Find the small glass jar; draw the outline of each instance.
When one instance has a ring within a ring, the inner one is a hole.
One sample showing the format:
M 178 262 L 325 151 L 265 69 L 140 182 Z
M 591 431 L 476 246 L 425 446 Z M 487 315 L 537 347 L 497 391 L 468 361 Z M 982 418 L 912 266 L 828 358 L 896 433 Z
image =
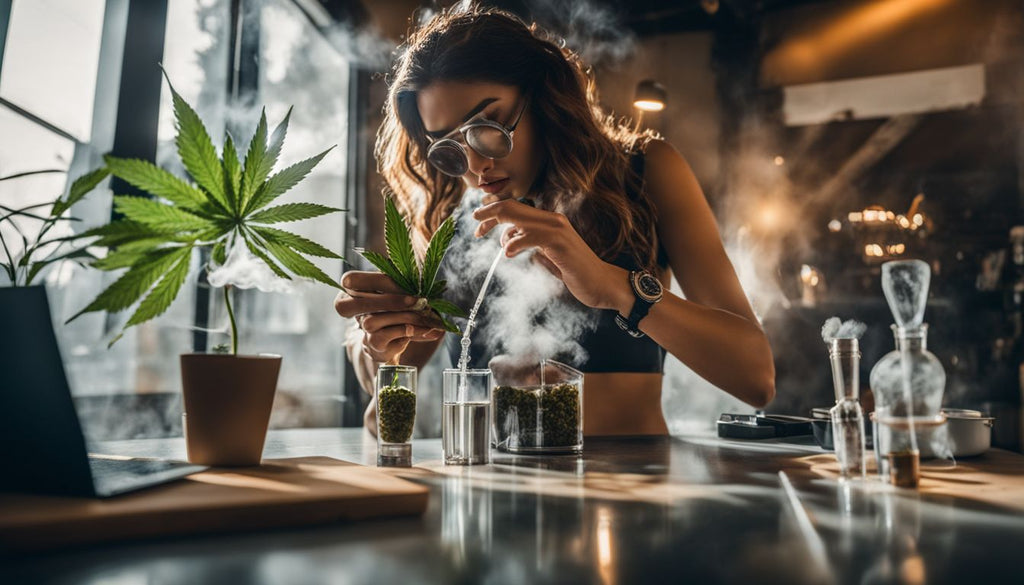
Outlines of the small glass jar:
M 416 408 L 417 368 L 412 366 L 381 364 L 378 370 L 375 383 L 377 406 L 378 465 L 411 465 L 411 439 L 415 422 Z
M 469 465 L 486 464 L 490 462 L 491 432 L 491 396 L 493 384 L 491 371 L 487 369 L 468 369 L 464 371 L 457 368 L 443 370 L 442 441 L 443 455 L 445 464 L 456 465 Z
M 583 453 L 583 373 L 558 361 L 543 359 L 539 366 L 494 373 L 496 387 L 493 392 L 494 428 L 495 446 L 502 450 L 518 454 L 545 453 Z

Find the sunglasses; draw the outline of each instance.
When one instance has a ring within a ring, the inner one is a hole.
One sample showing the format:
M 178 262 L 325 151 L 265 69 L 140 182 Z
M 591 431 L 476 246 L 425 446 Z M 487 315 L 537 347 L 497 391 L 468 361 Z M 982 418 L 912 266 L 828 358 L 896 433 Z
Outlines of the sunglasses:
M 466 147 L 456 138 L 461 134 L 464 143 L 477 153 L 491 159 L 503 158 L 509 155 L 513 147 L 513 134 L 526 109 L 527 101 L 525 99 L 523 104 L 511 125 L 507 127 L 480 114 L 474 117 L 442 138 L 436 139 L 428 138 L 431 142 L 427 152 L 427 160 L 437 169 L 448 176 L 459 177 L 468 172 L 469 164 Z

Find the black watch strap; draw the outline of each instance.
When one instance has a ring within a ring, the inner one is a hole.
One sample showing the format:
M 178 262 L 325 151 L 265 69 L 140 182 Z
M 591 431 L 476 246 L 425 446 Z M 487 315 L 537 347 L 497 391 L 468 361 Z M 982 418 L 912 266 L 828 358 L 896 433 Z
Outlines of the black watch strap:
M 620 314 L 615 314 L 615 322 L 630 335 L 636 338 L 640 338 L 646 335 L 639 329 L 639 323 L 649 312 L 652 306 L 661 299 L 660 283 L 657 284 L 658 289 L 655 296 L 644 295 L 638 288 L 640 278 L 648 277 L 657 283 L 656 279 L 648 273 L 634 271 L 629 274 L 629 280 L 635 296 L 635 300 L 631 311 L 628 317 L 624 317 Z

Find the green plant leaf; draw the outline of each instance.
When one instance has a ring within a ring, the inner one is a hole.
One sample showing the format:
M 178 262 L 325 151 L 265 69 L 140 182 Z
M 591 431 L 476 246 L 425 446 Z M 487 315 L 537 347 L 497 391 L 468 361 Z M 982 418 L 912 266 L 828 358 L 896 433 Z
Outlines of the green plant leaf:
M 334 147 L 328 149 L 315 156 L 292 165 L 269 177 L 263 184 L 259 185 L 253 197 L 249 202 L 243 215 L 247 215 L 266 206 L 279 196 L 293 187 L 305 178 L 309 173 Z
M 321 257 L 339 259 L 343 259 L 341 256 L 313 241 L 293 233 L 268 227 L 256 226 L 251 226 L 251 229 L 261 236 L 265 241 L 274 241 L 288 246 L 300 253 Z
M 287 280 L 292 280 L 291 276 L 289 275 L 269 257 L 267 253 L 263 251 L 260 247 L 254 244 L 246 237 L 245 243 L 252 254 L 265 262 L 277 276 Z
M 214 228 L 213 224 L 205 219 L 191 213 L 146 197 L 126 196 L 114 196 L 114 208 L 129 220 L 168 232 L 179 232 L 205 231 Z
M 191 262 L 191 253 L 192 247 L 185 247 L 183 252 L 178 253 L 179 258 L 143 300 L 126 324 L 125 328 L 147 321 L 164 313 L 176 297 L 188 274 Z
M 263 109 L 256 129 L 250 141 L 243 167 L 243 194 L 240 209 L 244 210 L 248 209 L 249 203 L 258 188 L 263 184 L 273 167 L 273 163 L 267 164 L 267 123 L 265 109 Z
M 428 298 L 439 298 L 446 289 L 447 281 L 443 279 L 435 280 L 431 288 L 425 296 Z
M 164 72 L 172 95 L 173 106 L 178 132 L 176 139 L 178 153 L 186 169 L 199 186 L 224 208 L 232 212 L 236 212 L 231 206 L 224 193 L 222 168 L 211 139 L 204 124 L 198 115 L 192 108 L 175 90 Z
M 223 149 L 223 178 L 225 194 L 231 204 L 232 209 L 241 209 L 242 194 L 240 189 L 241 185 L 242 170 L 240 165 L 237 151 L 230 133 L 225 132 L 225 137 Z
M 137 301 L 161 276 L 190 251 L 191 247 L 180 247 L 176 248 L 163 248 L 152 251 L 135 264 L 84 308 L 67 320 L 66 323 L 73 321 L 83 314 L 96 311 L 117 312 L 129 307 Z
M 25 282 L 25 286 L 30 286 L 36 275 L 44 268 L 53 263 L 68 260 L 73 260 L 83 258 L 88 258 L 93 260 L 97 259 L 92 253 L 85 249 L 76 249 L 60 255 L 31 263 Z
M 263 177 L 267 176 L 277 162 L 280 154 L 287 131 L 292 111 L 290 106 L 285 116 L 275 129 L 271 136 L 269 145 L 267 149 L 266 157 L 268 161 L 267 173 Z
M 466 317 L 467 313 L 461 308 L 445 299 L 438 298 L 428 300 L 428 304 L 433 308 L 439 312 L 458 317 Z
M 383 273 L 389 277 L 401 288 L 407 293 L 411 295 L 416 295 L 416 287 L 414 283 L 408 282 L 396 267 L 392 264 L 391 260 L 382 254 L 369 250 L 358 248 L 355 250 L 369 261 Z
M 108 252 L 105 257 L 97 259 L 92 262 L 91 266 L 100 270 L 107 271 L 123 268 L 131 267 L 148 254 L 159 248 L 166 241 L 162 239 L 142 240 L 133 245 L 124 246 L 112 251 Z M 148 246 L 143 246 L 142 243 L 148 243 Z
M 385 240 L 389 258 L 394 265 L 402 275 L 403 279 L 407 282 L 416 290 L 415 294 L 420 295 L 419 287 L 420 283 L 419 273 L 410 235 L 404 219 L 391 197 L 385 197 Z
M 448 319 L 443 315 L 438 315 L 441 321 L 447 331 L 457 334 L 461 334 L 462 333 L 458 326 Z
M 51 217 L 58 217 L 79 201 L 92 190 L 109 175 L 110 171 L 106 168 L 100 168 L 83 175 L 76 179 L 70 187 L 67 199 L 59 199 L 54 204 L 51 213 Z
M 257 212 L 246 218 L 246 222 L 263 223 L 275 223 L 296 221 L 311 218 L 342 211 L 341 209 L 314 203 L 288 203 L 268 208 Z
M 440 225 L 431 238 L 424 259 L 420 287 L 420 291 L 429 297 L 434 295 L 429 294 L 433 289 L 433 285 L 440 266 L 455 233 L 455 224 L 453 218 L 449 217 Z
M 275 258 L 287 269 L 299 276 L 314 279 L 337 288 L 341 288 L 339 283 L 327 275 L 314 264 L 286 246 L 273 241 L 263 241 L 265 247 L 271 254 Z
M 167 200 L 181 207 L 196 211 L 204 210 L 210 201 L 203 192 L 169 172 L 148 161 L 137 159 L 124 159 L 108 156 L 104 157 L 108 167 L 114 175 L 134 186 L 153 195 Z
M 227 259 L 226 254 L 226 245 L 225 241 L 220 241 L 212 248 L 211 257 L 214 263 L 218 265 L 222 265 L 225 264 Z

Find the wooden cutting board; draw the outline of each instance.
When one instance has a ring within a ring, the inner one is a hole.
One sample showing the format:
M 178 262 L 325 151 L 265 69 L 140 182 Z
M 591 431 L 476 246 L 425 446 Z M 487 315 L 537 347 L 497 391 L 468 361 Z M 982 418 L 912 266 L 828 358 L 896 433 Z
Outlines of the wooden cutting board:
M 383 516 L 418 515 L 426 510 L 428 498 L 428 488 L 368 467 L 324 457 L 264 460 L 260 467 L 209 469 L 176 482 L 108 499 L 73 498 L 0 493 L 0 548 L 11 550 L 40 550 L 92 543 L 199 533 L 236 532 L 267 528 L 310 525 Z

